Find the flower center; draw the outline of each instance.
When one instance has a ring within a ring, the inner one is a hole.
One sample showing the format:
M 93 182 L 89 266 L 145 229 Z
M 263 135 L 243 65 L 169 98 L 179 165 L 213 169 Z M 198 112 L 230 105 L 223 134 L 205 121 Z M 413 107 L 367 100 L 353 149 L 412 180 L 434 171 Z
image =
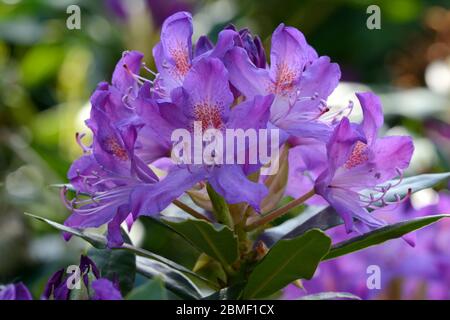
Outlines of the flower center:
M 285 95 L 292 91 L 294 87 L 294 81 L 297 75 L 297 73 L 293 70 L 285 63 L 277 64 L 277 69 L 276 78 L 270 91 L 275 94 Z
M 367 161 L 368 159 L 367 150 L 367 146 L 364 142 L 358 141 L 354 147 L 350 156 L 344 165 L 345 168 L 350 169 L 359 165 Z
M 107 152 L 114 155 L 115 156 L 119 159 L 123 161 L 124 161 L 128 160 L 128 156 L 127 152 L 118 142 L 114 137 L 110 137 L 106 139 L 105 144 L 104 143 Z
M 194 115 L 195 121 L 198 121 L 202 123 L 202 131 L 206 130 L 210 128 L 221 129 L 225 126 L 222 120 L 221 109 L 219 106 L 215 105 L 212 106 L 206 103 L 201 103 L 194 106 Z
M 184 49 L 181 45 L 171 49 L 171 52 L 170 52 L 175 63 L 175 67 L 179 76 L 184 77 L 190 69 L 191 65 L 190 66 L 189 55 L 186 49 Z

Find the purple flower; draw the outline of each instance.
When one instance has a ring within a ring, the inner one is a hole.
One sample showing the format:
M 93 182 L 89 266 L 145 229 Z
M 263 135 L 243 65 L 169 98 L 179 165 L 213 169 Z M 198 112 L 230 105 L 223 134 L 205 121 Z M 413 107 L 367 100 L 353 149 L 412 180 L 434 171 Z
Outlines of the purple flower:
M 267 63 L 265 51 L 261 40 L 259 36 L 253 36 L 249 29 L 245 28 L 240 30 L 239 31 L 239 40 L 236 40 L 236 46 L 241 47 L 246 51 L 249 58 L 252 63 L 258 68 L 266 68 Z M 225 29 L 236 31 L 235 25 L 228 25 Z
M 121 294 L 117 287 L 114 283 L 109 280 L 105 279 L 97 279 L 99 280 L 94 280 L 91 285 L 95 292 L 93 297 L 92 300 L 121 300 L 123 299 Z
M 173 129 L 180 128 L 193 132 L 195 122 L 201 123 L 202 130 L 215 129 L 222 131 L 231 129 L 266 128 L 269 115 L 269 109 L 272 102 L 272 96 L 258 96 L 253 99 L 232 107 L 233 103 L 233 96 L 230 90 L 228 80 L 228 73 L 220 59 L 207 57 L 195 62 L 190 69 L 185 78 L 182 86 L 172 93 L 173 104 L 162 105 L 159 110 L 160 114 Z M 262 198 L 266 195 L 267 191 L 263 184 L 251 182 L 247 177 L 249 168 L 244 165 L 232 164 L 214 165 L 198 164 L 187 164 L 173 167 L 164 180 L 157 184 L 138 187 L 133 195 L 132 202 L 139 206 L 132 210 L 144 214 L 151 214 L 158 213 L 177 197 L 200 181 L 208 180 L 212 187 L 230 203 L 246 202 L 257 209 Z M 134 201 L 134 199 L 147 198 L 144 202 Z
M 68 177 L 77 194 L 75 198 L 65 202 L 73 214 L 65 221 L 65 225 L 78 228 L 95 227 L 108 223 L 108 246 L 116 246 L 122 244 L 122 238 L 120 232 L 120 225 L 128 216 L 137 217 L 131 210 L 130 197 L 133 190 L 138 185 L 157 182 L 158 178 L 148 167 L 144 161 L 151 161 L 158 158 L 168 151 L 168 146 L 163 144 L 161 140 L 155 138 L 155 133 L 139 122 L 136 110 L 131 109 L 128 104 L 130 100 L 138 100 L 140 89 L 133 72 L 140 70 L 142 55 L 136 52 L 127 52 L 119 62 L 113 75 L 112 86 L 101 82 L 91 98 L 92 109 L 90 119 L 85 121 L 93 133 L 93 144 L 89 147 L 83 146 L 85 154 L 73 163 L 68 173 Z M 139 130 L 143 130 L 143 135 L 138 136 Z M 65 234 L 66 239 L 70 238 L 70 234 Z
M 9 284 L 5 286 L 0 286 L 0 300 L 32 300 L 32 297 L 30 292 L 26 286 L 21 282 L 14 284 Z
M 247 99 L 251 99 L 256 95 L 275 94 L 276 98 L 271 109 L 271 122 L 292 135 L 307 138 L 317 138 L 325 140 L 329 137 L 331 130 L 328 124 L 318 119 L 328 110 L 325 101 L 337 85 L 340 77 L 340 71 L 338 65 L 330 62 L 328 57 L 319 57 L 313 48 L 309 46 L 301 32 L 297 29 L 281 25 L 273 32 L 270 58 L 271 64 L 269 69 L 259 67 L 254 63 L 255 59 L 244 48 L 236 47 L 229 51 L 224 58 L 225 64 L 230 74 L 230 81 Z
M 173 89 L 181 87 L 185 78 L 195 61 L 205 57 L 222 58 L 227 51 L 234 47 L 235 39 L 239 39 L 239 35 L 233 30 L 224 30 L 219 33 L 216 46 L 212 46 L 211 42 L 205 37 L 201 37 L 193 51 L 192 45 L 192 39 L 193 30 L 191 14 L 186 12 L 178 12 L 166 19 L 162 27 L 161 36 L 161 40 L 153 49 L 153 53 L 157 69 L 159 73 L 156 78 L 154 84 L 154 90 L 158 99 L 164 101 L 169 101 Z
M 336 127 L 327 145 L 327 167 L 316 180 L 315 187 L 316 193 L 322 196 L 339 214 L 343 218 L 347 231 L 351 232 L 354 218 L 373 228 L 383 225 L 382 221 L 371 216 L 367 210 L 375 203 L 383 200 L 384 195 L 390 187 L 380 185 L 400 174 L 409 164 L 414 148 L 411 138 L 406 136 L 393 136 L 377 138 L 378 131 L 383 123 L 382 107 L 379 98 L 372 93 L 360 93 L 356 94 L 362 106 L 364 118 L 361 124 L 351 124 L 347 118 L 343 118 Z M 368 195 L 360 191 L 367 192 L 367 188 L 373 191 Z
M 108 10 L 117 17 L 120 21 L 124 22 L 128 20 L 129 16 L 129 14 L 125 5 L 122 0 L 105 0 L 105 5 Z
M 288 142 L 292 146 L 289 150 L 289 156 L 288 160 L 289 166 L 289 173 L 286 186 L 285 195 L 295 198 L 298 198 L 312 189 L 317 178 L 327 166 L 326 145 L 321 141 L 314 139 L 291 138 Z M 325 205 L 326 201 L 319 195 L 315 195 L 305 203 L 311 205 Z
M 301 290 L 291 285 L 285 289 L 284 299 L 294 299 L 304 295 L 328 291 L 342 291 L 352 293 L 364 299 L 450 299 L 450 292 L 448 284 L 450 283 L 450 254 L 448 250 L 448 244 L 450 240 L 450 224 L 448 220 L 443 220 L 439 223 L 432 225 L 414 232 L 417 239 L 415 248 L 410 246 L 400 239 L 387 242 L 381 245 L 335 259 L 323 262 L 319 266 L 318 270 L 312 280 L 303 282 L 306 291 Z M 439 203 L 415 210 L 408 201 L 399 206 L 395 205 L 395 213 L 390 206 L 377 210 L 372 213 L 392 223 L 433 214 L 450 212 L 450 196 L 445 193 L 439 193 Z M 367 268 L 372 265 L 380 266 L 381 275 L 381 288 L 369 290 L 367 286 Z M 339 227 L 331 229 L 327 232 L 334 242 L 343 241 L 356 235 L 353 233 L 348 235 L 344 228 Z
M 79 276 L 80 287 L 82 283 L 88 294 L 83 298 L 95 300 L 118 300 L 123 299 L 118 288 L 118 284 L 114 283 L 107 279 L 100 277 L 100 273 L 94 262 L 86 256 L 82 255 L 80 259 L 79 272 L 75 275 Z M 72 291 L 77 290 L 82 290 L 82 288 L 70 288 L 69 285 L 74 284 L 72 278 L 69 278 L 69 275 L 64 268 L 63 268 L 52 275 L 49 279 L 42 295 L 41 299 L 47 300 L 51 299 L 56 300 L 70 300 Z M 93 292 L 89 289 L 92 288 Z
M 187 11 L 194 8 L 193 1 L 187 0 L 146 0 L 146 3 L 151 12 L 153 19 L 153 21 L 156 26 L 161 26 L 166 19 L 167 18 L 177 12 L 182 11 Z

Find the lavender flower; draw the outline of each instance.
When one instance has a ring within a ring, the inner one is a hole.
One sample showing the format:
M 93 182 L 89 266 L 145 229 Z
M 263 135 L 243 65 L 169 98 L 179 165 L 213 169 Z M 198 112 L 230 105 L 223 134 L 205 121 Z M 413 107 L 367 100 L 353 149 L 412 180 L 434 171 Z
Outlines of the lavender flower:
M 448 286 L 450 279 L 450 256 L 448 250 L 450 223 L 446 220 L 441 223 L 430 226 L 415 232 L 416 239 L 416 246 L 412 247 L 400 239 L 390 241 L 385 244 L 321 263 L 317 272 L 312 280 L 303 282 L 305 290 L 300 289 L 291 285 L 285 289 L 284 298 L 289 299 L 294 299 L 304 295 L 328 291 L 342 291 L 352 293 L 364 299 L 450 299 L 450 292 Z M 374 211 L 374 214 L 390 222 L 396 222 L 438 213 L 449 212 L 450 208 L 450 196 L 446 193 L 440 193 L 438 203 L 417 210 L 413 208 L 409 202 L 402 203 L 393 213 L 390 207 Z M 381 288 L 370 290 L 367 286 L 367 268 L 372 265 L 379 266 L 381 273 Z M 334 242 L 342 241 L 355 235 L 346 233 L 344 228 L 338 227 L 328 231 Z
M 235 47 L 227 53 L 224 59 L 230 74 L 230 81 L 248 100 L 256 95 L 275 94 L 276 97 L 271 109 L 271 120 L 273 124 L 289 133 L 289 134 L 306 138 L 310 137 L 325 140 L 329 137 L 331 130 L 327 123 L 319 119 L 328 109 L 325 101 L 337 85 L 340 77 L 340 71 L 338 65 L 330 62 L 328 57 L 319 57 L 313 48 L 309 46 L 301 32 L 297 29 L 280 24 L 273 34 L 270 59 L 272 64 L 269 69 L 255 65 L 255 58 L 243 48 Z
M 114 283 L 107 279 L 100 277 L 100 273 L 94 262 L 86 256 L 82 255 L 80 259 L 78 279 L 74 279 L 81 281 L 79 289 L 75 288 L 71 289 L 68 284 L 72 282 L 64 268 L 54 273 L 49 279 L 42 295 L 41 299 L 47 300 L 51 299 L 56 300 L 70 300 L 71 294 L 77 291 L 82 292 L 81 284 L 83 284 L 86 291 L 84 298 L 86 299 L 99 300 L 121 300 L 122 298 L 121 294 L 118 288 L 118 284 Z
M 205 57 L 218 58 L 222 58 L 226 52 L 234 47 L 234 41 L 240 37 L 234 30 L 224 30 L 219 33 L 217 44 L 214 47 L 206 37 L 201 37 L 193 51 L 192 45 L 192 39 L 193 30 L 191 13 L 183 12 L 178 12 L 166 19 L 162 27 L 161 36 L 161 40 L 153 49 L 153 53 L 157 69 L 159 73 L 156 78 L 154 85 L 156 96 L 159 100 L 169 101 L 172 90 L 181 86 L 185 78 L 195 61 Z
M 31 294 L 26 286 L 21 282 L 18 282 L 20 283 L 5 285 L 7 286 L 1 286 L 0 284 L 0 300 L 32 300 L 32 298 Z
M 208 57 L 195 62 L 186 76 L 182 87 L 175 91 L 172 96 L 174 104 L 161 106 L 160 113 L 165 122 L 170 124 L 174 128 L 184 128 L 192 132 L 195 122 L 201 123 L 202 130 L 213 129 L 221 130 L 232 129 L 265 128 L 268 122 L 269 110 L 272 100 L 271 96 L 263 97 L 259 96 L 231 108 L 234 99 L 228 84 L 228 73 L 220 59 Z M 134 195 L 137 199 L 146 196 L 147 200 L 134 210 L 150 215 L 161 210 L 178 196 L 198 182 L 208 180 L 212 187 L 230 203 L 246 202 L 258 210 L 261 199 L 266 195 L 267 191 L 264 185 L 252 182 L 245 176 L 249 174 L 245 166 L 224 164 L 220 166 L 194 165 L 184 165 L 173 168 L 161 182 L 162 183 L 138 187 Z M 154 198 L 166 200 L 163 206 Z
M 381 103 L 378 97 L 371 93 L 361 93 L 356 94 L 362 106 L 364 118 L 361 124 L 351 124 L 347 118 L 343 118 L 336 128 L 327 144 L 327 167 L 320 175 L 315 182 L 316 193 L 322 196 L 340 215 L 343 219 L 348 233 L 353 229 L 353 219 L 357 219 L 373 229 L 384 224 L 381 220 L 372 217 L 367 210 L 372 207 L 374 203 L 384 201 L 383 198 L 389 187 L 380 185 L 400 174 L 409 164 L 414 149 L 411 137 L 401 136 L 394 136 L 381 138 L 377 138 L 378 130 L 383 125 L 383 117 Z M 369 195 L 360 191 L 373 190 Z

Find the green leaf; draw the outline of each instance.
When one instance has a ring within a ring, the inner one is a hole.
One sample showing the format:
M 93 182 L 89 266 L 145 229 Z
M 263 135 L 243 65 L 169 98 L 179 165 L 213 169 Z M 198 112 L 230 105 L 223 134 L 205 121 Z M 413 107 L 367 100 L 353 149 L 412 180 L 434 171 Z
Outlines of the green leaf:
M 361 298 L 357 296 L 350 293 L 344 292 L 322 292 L 320 293 L 303 296 L 297 300 L 361 300 Z
M 347 254 L 364 249 L 365 248 L 382 243 L 388 240 L 398 238 L 412 231 L 422 228 L 443 218 L 450 217 L 450 215 L 442 214 L 444 215 L 438 215 L 422 217 L 404 221 L 376 229 L 363 235 L 335 244 L 323 260 L 328 260 Z
M 168 224 L 172 228 L 186 239 L 201 251 L 225 265 L 228 265 L 234 262 L 238 257 L 238 243 L 237 238 L 231 229 L 224 225 L 214 225 L 203 220 L 191 219 L 182 220 L 178 219 L 172 219 L 164 218 L 164 222 Z
M 299 237 L 292 239 L 281 240 L 276 243 L 262 260 L 256 266 L 250 276 L 247 284 L 244 290 L 244 298 L 261 298 L 266 297 L 281 289 L 290 283 L 298 279 L 310 279 L 313 275 L 319 263 L 328 252 L 331 245 L 331 239 L 318 229 L 313 229 Z
M 107 247 L 107 242 L 105 237 L 101 235 L 83 230 L 66 226 L 50 220 L 25 212 L 25 214 L 36 219 L 44 222 L 61 231 L 66 232 L 79 237 L 90 243 L 94 247 L 99 249 L 103 249 Z
M 270 247 L 280 239 L 291 239 L 299 236 L 312 229 L 317 228 L 322 230 L 326 230 L 332 227 L 342 224 L 343 222 L 339 215 L 334 210 L 334 209 L 328 206 L 309 206 L 297 216 L 288 220 L 277 226 L 266 230 L 263 235 L 264 242 Z
M 186 299 L 201 299 L 201 294 L 199 290 L 193 282 L 187 277 L 180 272 L 165 265 L 157 261 L 141 257 L 137 257 L 137 269 L 139 273 L 145 276 L 150 278 L 159 277 L 164 281 L 166 288 L 174 293 L 180 297 Z
M 155 277 L 149 280 L 144 284 L 134 289 L 126 298 L 128 300 L 168 300 L 167 292 L 164 286 L 164 283 L 161 277 Z
M 85 240 L 98 249 L 103 249 L 107 248 L 107 242 L 106 238 L 102 235 L 74 228 L 68 227 L 50 220 L 31 214 L 25 213 L 27 215 L 39 220 L 47 223 L 60 231 L 67 232 L 73 235 L 80 237 Z M 208 280 L 193 272 L 185 267 L 174 262 L 166 258 L 141 248 L 135 247 L 129 244 L 125 243 L 119 248 L 115 248 L 112 250 L 127 250 L 136 254 L 136 255 L 145 257 L 156 260 L 169 266 L 174 269 L 184 273 L 189 274 L 195 277 L 213 287 L 216 286 Z
M 108 248 L 102 249 L 91 248 L 88 252 L 88 256 L 95 262 L 101 273 L 101 277 L 106 278 L 112 281 L 118 279 L 121 292 L 124 297 L 128 293 L 133 290 L 136 272 L 136 256 L 133 252 L 124 250 L 112 250 Z M 131 242 L 127 235 L 123 233 L 125 242 L 129 243 Z
M 414 193 L 434 186 L 441 182 L 450 179 L 450 172 L 445 173 L 431 174 L 425 174 L 404 178 L 397 186 L 392 188 L 386 193 L 385 198 L 386 201 L 396 201 L 396 195 L 403 197 L 407 194 L 409 189 Z M 388 182 L 381 184 L 386 186 L 387 184 L 396 185 L 400 180 L 396 179 Z M 381 202 L 374 205 L 381 205 Z

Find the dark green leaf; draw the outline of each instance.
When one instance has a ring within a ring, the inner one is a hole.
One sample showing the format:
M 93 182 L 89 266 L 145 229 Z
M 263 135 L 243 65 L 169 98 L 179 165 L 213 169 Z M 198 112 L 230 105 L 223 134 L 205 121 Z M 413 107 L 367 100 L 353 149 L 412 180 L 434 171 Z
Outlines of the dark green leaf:
M 107 243 L 106 238 L 102 235 L 75 228 L 69 227 L 47 219 L 28 213 L 24 213 L 27 215 L 34 218 L 44 222 L 61 231 L 66 232 L 79 237 L 90 243 L 94 248 L 102 249 L 106 248 Z
M 74 228 L 68 227 L 50 220 L 41 217 L 26 213 L 27 215 L 47 223 L 52 226 L 61 231 L 70 233 L 71 234 L 80 237 L 85 240 L 98 249 L 105 249 L 107 246 L 107 242 L 106 238 L 102 235 L 97 234 Z M 201 280 L 210 285 L 215 286 L 215 284 L 211 284 L 208 280 L 202 277 L 183 266 L 176 263 L 166 258 L 148 251 L 144 249 L 136 247 L 126 243 L 124 243 L 121 248 L 116 248 L 113 250 L 127 250 L 141 256 L 156 260 L 169 266 L 174 269 L 193 276 Z
M 139 273 L 150 278 L 159 277 L 164 281 L 166 288 L 174 293 L 180 297 L 184 299 L 201 299 L 201 294 L 199 290 L 192 281 L 181 273 L 174 269 L 157 261 L 141 257 L 137 257 L 137 269 Z
M 146 283 L 134 289 L 126 298 L 128 300 L 167 300 L 168 298 L 166 289 L 165 289 L 163 280 L 159 277 L 154 277 L 146 282 Z
M 331 207 L 315 206 L 310 206 L 297 216 L 275 227 L 266 230 L 263 235 L 263 240 L 269 247 L 281 239 L 291 239 L 299 236 L 311 229 L 317 228 L 322 230 L 326 230 L 332 227 L 342 224 L 342 220 L 338 214 Z
M 191 219 L 182 220 L 178 219 L 170 219 L 165 218 L 164 221 L 166 223 L 201 251 L 213 258 L 226 265 L 233 263 L 238 257 L 238 245 L 237 238 L 231 229 L 224 225 L 214 225 L 203 220 Z
M 134 285 L 136 270 L 136 256 L 133 252 L 124 250 L 101 249 L 91 248 L 88 252 L 88 256 L 95 262 L 101 273 L 101 277 L 109 279 L 112 281 L 118 279 L 121 292 L 124 297 L 128 293 L 133 289 Z M 129 243 L 131 242 L 127 235 L 124 232 L 123 235 L 125 242 Z
M 343 255 L 358 251 L 371 246 L 379 244 L 392 239 L 398 238 L 410 232 L 421 228 L 438 221 L 443 218 L 450 217 L 450 215 L 442 215 L 438 215 L 422 217 L 409 220 L 386 226 L 372 231 L 357 237 L 352 238 L 334 245 L 330 251 L 323 260 L 332 259 Z
M 244 291 L 244 298 L 261 298 L 266 297 L 281 289 L 290 283 L 298 279 L 309 279 L 313 276 L 318 264 L 324 256 L 328 253 L 331 243 L 331 239 L 318 229 L 314 229 L 307 232 L 301 236 L 293 239 L 287 239 L 278 241 L 270 250 L 260 263 L 257 264 L 250 276 Z

